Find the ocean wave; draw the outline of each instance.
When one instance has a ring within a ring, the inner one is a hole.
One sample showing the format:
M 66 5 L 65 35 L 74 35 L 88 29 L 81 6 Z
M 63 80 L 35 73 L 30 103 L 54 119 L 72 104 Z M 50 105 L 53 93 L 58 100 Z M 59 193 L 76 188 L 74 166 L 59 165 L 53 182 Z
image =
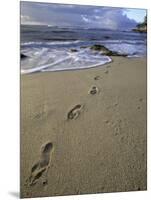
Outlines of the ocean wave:
M 25 47 L 30 46 L 36 46 L 34 47 L 41 45 L 51 45 L 49 46 L 54 45 L 63 45 L 76 44 L 82 42 L 81 40 L 77 40 L 73 41 L 57 41 L 49 42 L 47 41 L 43 42 L 45 41 L 37 42 L 25 42 L 21 43 L 21 44 L 22 47 L 27 46 Z
M 118 52 L 120 54 L 125 54 L 129 57 L 140 57 L 146 55 L 146 45 L 143 41 L 119 40 L 110 40 L 105 40 L 95 42 L 89 41 L 83 41 L 79 40 L 73 41 L 68 41 L 60 42 L 62 41 L 44 42 L 31 42 L 23 43 L 23 47 L 20 52 L 28 56 L 28 58 L 21 61 L 21 74 L 31 73 L 39 71 L 49 71 L 70 70 L 77 69 L 90 68 L 102 65 L 106 63 L 111 62 L 111 58 L 107 56 L 101 55 L 100 52 L 96 52 L 92 51 L 89 47 L 95 44 L 99 44 L 103 45 L 107 48 L 112 51 Z M 71 49 L 77 50 L 72 52 Z M 80 48 L 85 47 L 87 48 Z
M 136 56 L 136 55 L 140 56 L 142 55 L 146 55 L 146 46 L 143 44 L 138 44 L 136 45 L 128 43 L 119 43 L 111 44 L 113 43 L 109 44 L 109 43 L 105 45 L 106 47 L 112 51 L 115 51 L 122 54 L 128 54 L 126 55 L 133 57 L 131 56 Z
M 108 57 L 108 61 L 107 59 L 104 63 L 103 61 L 92 65 L 85 65 L 73 67 L 71 66 L 72 67 L 68 67 L 68 66 L 63 68 L 58 66 L 59 67 L 51 68 L 50 67 L 54 66 L 54 64 L 49 64 L 33 68 L 29 69 L 21 69 L 21 74 L 27 74 L 36 72 L 40 72 L 41 70 L 41 72 L 52 71 L 50 72 L 55 71 L 63 71 L 70 70 L 85 69 L 92 68 L 100 66 L 111 62 L 112 60 L 112 59 Z M 56 62 L 55 65 L 57 64 L 59 64 L 59 62 Z
M 111 62 L 111 58 L 107 56 L 101 55 L 100 53 L 96 54 L 91 52 L 93 51 L 86 49 L 73 53 L 69 51 L 59 51 L 55 50 L 55 51 L 52 50 L 47 52 L 43 50 L 43 54 L 42 51 L 39 55 L 34 53 L 32 54 L 36 56 L 30 57 L 21 62 L 21 73 L 24 74 L 36 72 L 41 71 L 53 71 L 68 70 L 79 69 L 90 68 L 102 65 L 106 63 Z
M 33 48 L 66 48 L 66 47 L 70 48 L 74 48 L 74 47 L 78 48 L 85 47 L 89 47 L 95 44 L 98 44 L 103 45 L 110 49 L 110 50 L 119 51 L 119 52 L 128 54 L 128 55 L 133 53 L 135 52 L 131 52 L 133 48 L 133 51 L 141 47 L 142 48 L 141 52 L 145 51 L 146 45 L 146 41 L 140 40 L 134 40 L 136 41 L 130 40 L 113 40 L 109 39 L 111 40 L 105 40 L 87 41 L 78 40 L 74 41 L 61 41 L 45 42 L 27 42 L 21 43 L 21 47 L 22 49 Z M 126 49 L 126 52 L 122 52 L 125 51 Z

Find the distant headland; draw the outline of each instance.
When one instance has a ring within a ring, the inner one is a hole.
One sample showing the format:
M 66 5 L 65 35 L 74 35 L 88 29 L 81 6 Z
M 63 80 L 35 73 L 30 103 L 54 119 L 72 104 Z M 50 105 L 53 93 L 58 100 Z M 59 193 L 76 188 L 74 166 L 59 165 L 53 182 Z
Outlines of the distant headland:
M 147 16 L 145 16 L 144 20 L 145 21 L 141 23 L 136 26 L 137 27 L 133 29 L 133 31 L 142 33 L 146 33 L 147 31 Z

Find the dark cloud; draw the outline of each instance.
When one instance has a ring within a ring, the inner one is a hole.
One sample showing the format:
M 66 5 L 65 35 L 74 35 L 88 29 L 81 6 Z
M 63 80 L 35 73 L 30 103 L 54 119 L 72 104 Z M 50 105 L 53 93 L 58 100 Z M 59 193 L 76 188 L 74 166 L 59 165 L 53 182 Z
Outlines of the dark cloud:
M 93 6 L 89 6 L 69 5 L 55 4 L 28 2 L 21 2 L 21 23 L 24 24 L 47 24 L 55 26 L 78 26 L 96 28 L 100 28 L 121 29 L 129 29 L 134 28 L 136 24 L 135 20 L 131 19 L 128 18 L 124 13 L 124 9 L 116 8 L 103 7 Z

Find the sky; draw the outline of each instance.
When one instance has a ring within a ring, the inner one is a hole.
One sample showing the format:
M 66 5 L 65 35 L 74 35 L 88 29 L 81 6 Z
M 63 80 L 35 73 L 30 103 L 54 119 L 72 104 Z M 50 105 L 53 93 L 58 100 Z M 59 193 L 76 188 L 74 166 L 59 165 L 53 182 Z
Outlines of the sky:
M 117 30 L 126 30 L 134 28 L 137 24 L 143 21 L 146 14 L 146 10 L 142 9 L 117 8 L 110 7 L 90 6 L 75 5 L 61 4 L 56 4 L 21 1 L 21 24 L 40 25 L 60 26 L 63 27 L 72 27 L 95 28 L 99 28 Z

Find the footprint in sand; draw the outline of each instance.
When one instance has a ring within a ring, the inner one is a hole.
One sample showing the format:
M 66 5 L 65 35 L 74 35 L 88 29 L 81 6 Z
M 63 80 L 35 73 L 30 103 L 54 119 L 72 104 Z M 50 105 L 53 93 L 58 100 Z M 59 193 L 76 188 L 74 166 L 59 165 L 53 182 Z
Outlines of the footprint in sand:
M 30 178 L 29 176 L 28 182 L 29 186 L 33 186 L 34 185 L 38 182 L 40 178 L 43 178 L 42 182 L 44 186 L 45 185 L 47 184 L 47 174 L 49 167 L 50 159 L 50 155 L 52 151 L 53 147 L 53 144 L 50 142 L 49 142 L 47 143 L 43 145 L 42 145 L 41 149 L 41 153 L 39 161 L 32 166 L 31 171 Z
M 141 110 L 141 107 L 139 106 L 136 108 L 139 110 Z
M 111 119 L 111 121 L 107 119 L 107 120 L 104 121 L 105 123 L 106 124 L 110 126 L 111 126 L 111 127 L 113 131 L 113 133 L 115 136 L 120 135 L 121 135 L 122 131 L 122 120 L 121 119 L 113 121 Z
M 92 86 L 88 93 L 92 95 L 94 95 L 98 93 L 99 93 L 99 89 L 95 86 Z
M 139 101 L 142 102 L 143 100 L 143 98 L 139 98 Z
M 98 74 L 98 76 L 96 76 L 95 75 L 94 80 L 99 80 L 101 78 Z
M 83 108 L 83 105 L 78 104 L 74 106 L 67 114 L 67 118 L 68 120 L 77 119 L 75 118 L 79 117 L 80 114 Z
M 139 98 L 139 102 L 142 103 L 143 102 L 143 98 Z M 138 105 L 137 108 L 139 110 L 141 110 L 141 105 Z
M 107 70 L 103 73 L 108 74 L 110 72 Z

